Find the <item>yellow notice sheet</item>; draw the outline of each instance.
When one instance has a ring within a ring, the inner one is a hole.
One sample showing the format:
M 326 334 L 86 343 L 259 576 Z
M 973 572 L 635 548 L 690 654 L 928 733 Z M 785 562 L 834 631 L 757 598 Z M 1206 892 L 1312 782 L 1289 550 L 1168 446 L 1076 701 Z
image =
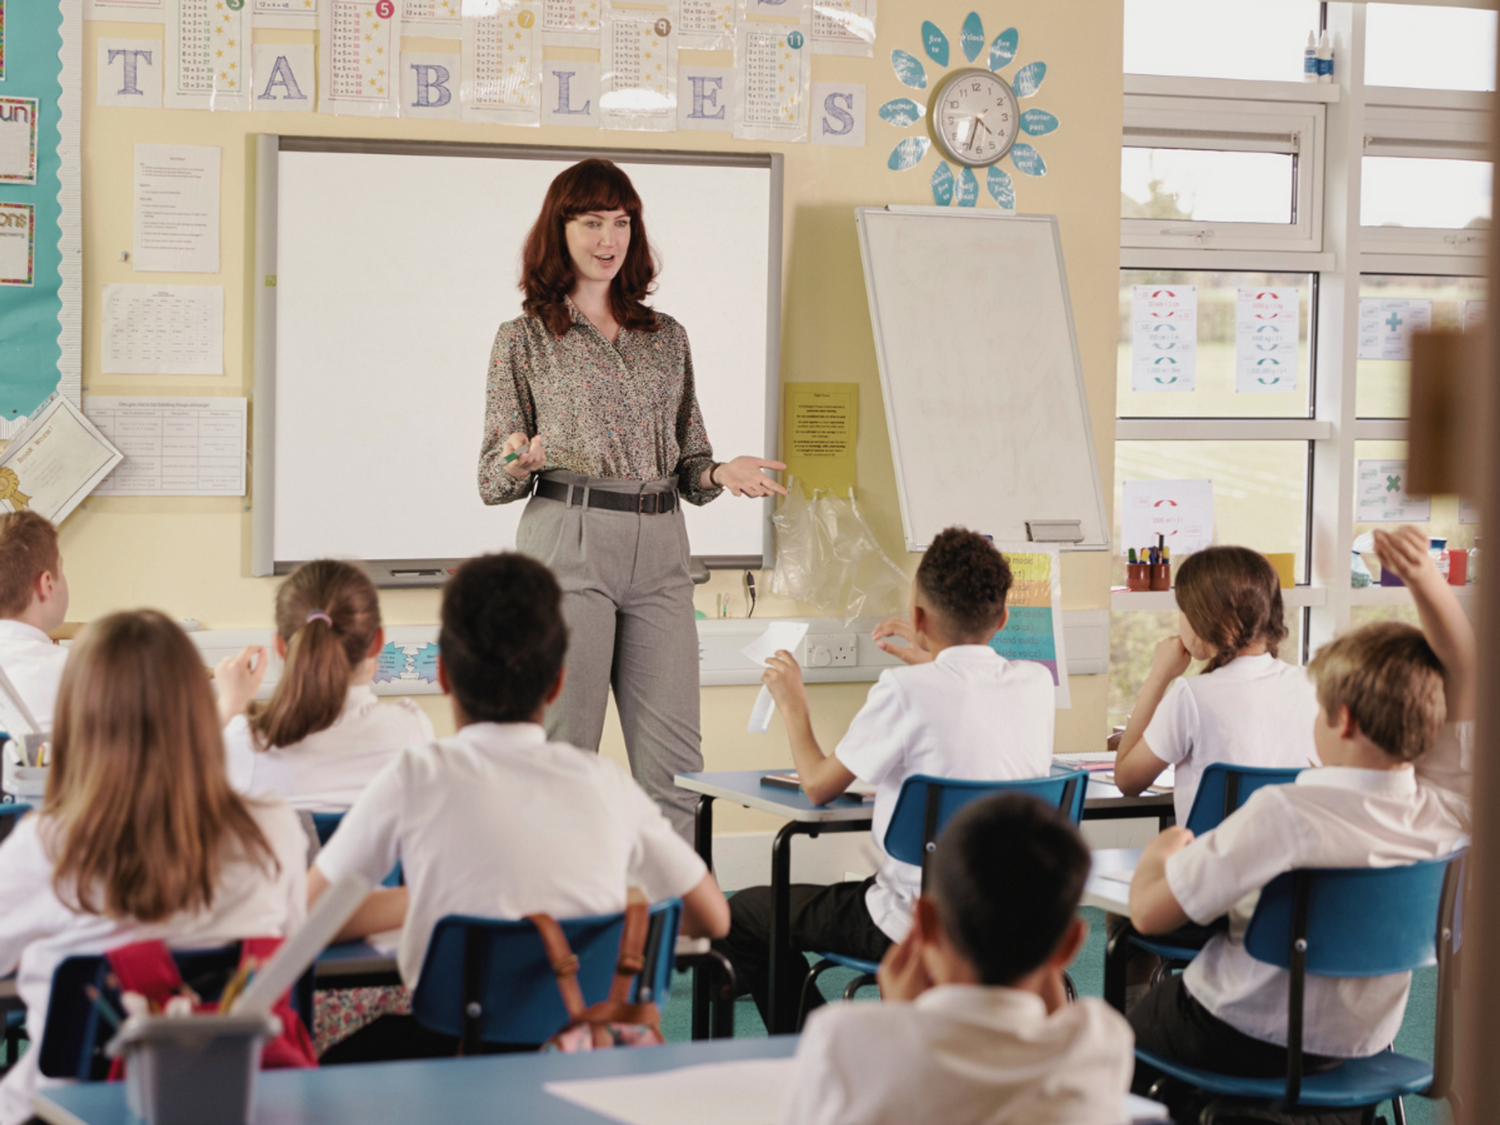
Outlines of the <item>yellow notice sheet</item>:
M 801 483 L 805 496 L 819 489 L 840 497 L 848 497 L 855 486 L 856 472 L 855 444 L 858 430 L 858 385 L 854 383 L 789 383 L 784 386 L 784 422 L 783 459 L 788 466 L 787 474 Z

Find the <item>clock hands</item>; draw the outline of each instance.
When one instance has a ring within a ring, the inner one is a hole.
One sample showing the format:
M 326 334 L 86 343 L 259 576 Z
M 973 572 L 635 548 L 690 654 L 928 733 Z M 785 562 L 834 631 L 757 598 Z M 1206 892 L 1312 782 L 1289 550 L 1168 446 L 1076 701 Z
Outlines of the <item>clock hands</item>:
M 978 136 L 979 129 L 982 128 L 993 137 L 993 132 L 985 122 L 982 114 L 974 116 L 968 140 L 965 145 L 966 150 L 973 152 L 974 144 Z

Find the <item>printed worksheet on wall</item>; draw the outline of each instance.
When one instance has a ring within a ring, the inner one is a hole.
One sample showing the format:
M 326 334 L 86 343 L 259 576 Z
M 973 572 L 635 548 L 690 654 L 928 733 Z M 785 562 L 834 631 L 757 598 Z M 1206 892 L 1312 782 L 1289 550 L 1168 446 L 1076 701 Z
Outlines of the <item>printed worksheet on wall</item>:
M 314 31 L 317 27 L 319 0 L 250 0 L 255 26 L 263 28 L 309 29 Z
M 805 25 L 752 22 L 743 22 L 738 25 L 735 60 L 738 95 L 734 100 L 735 122 L 734 135 L 737 139 L 803 141 L 808 139 L 810 81 L 809 52 Z
M 385 117 L 399 116 L 401 12 L 394 0 L 320 0 L 319 27 L 320 58 L 318 111 L 327 113 Z
M 812 53 L 863 57 L 873 57 L 876 34 L 876 12 L 877 0 L 813 0 L 811 27 Z
M 461 37 L 463 22 L 463 0 L 404 0 L 402 11 L 402 28 L 404 34 L 456 39 Z
M 166 13 L 166 0 L 85 0 L 84 15 L 86 19 L 116 22 L 136 22 L 160 24 L 164 22 Z
M 164 398 L 92 396 L 85 397 L 85 415 L 125 457 L 95 490 L 98 496 L 243 496 L 245 491 L 246 398 Z
M 541 11 L 543 42 L 545 46 L 577 46 L 598 48 L 600 44 L 601 26 L 601 0 L 542 0 Z
M 672 11 L 612 9 L 606 11 L 601 62 L 601 123 L 605 128 L 653 131 L 675 131 L 677 118 L 677 40 Z
M 679 22 L 680 46 L 685 49 L 718 50 L 732 50 L 734 45 L 735 11 L 734 0 L 680 0 Z
M 223 287 L 216 286 L 107 285 L 103 287 L 102 346 L 102 374 L 223 375 Z
M 168 108 L 208 110 L 245 110 L 249 104 L 252 18 L 249 8 L 243 3 L 236 6 L 221 0 L 169 0 L 166 27 L 167 71 L 163 105 Z
M 536 42 L 537 20 L 536 5 L 529 3 L 500 3 L 494 12 L 481 17 L 467 16 L 463 21 L 462 120 L 528 126 L 541 125 L 541 53 Z

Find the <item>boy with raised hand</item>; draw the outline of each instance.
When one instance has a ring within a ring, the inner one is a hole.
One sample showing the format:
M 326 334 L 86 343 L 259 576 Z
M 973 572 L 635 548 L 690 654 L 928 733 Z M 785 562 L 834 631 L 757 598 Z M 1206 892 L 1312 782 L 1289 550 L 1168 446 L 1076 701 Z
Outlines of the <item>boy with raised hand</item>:
M 1056 698 L 1050 673 L 1038 663 L 1005 660 L 988 643 L 1009 617 L 1005 602 L 1013 579 L 1005 557 L 980 534 L 956 527 L 941 532 L 926 551 L 913 581 L 910 612 L 913 640 L 929 659 L 922 663 L 884 671 L 832 755 L 824 754 L 813 732 L 800 668 L 790 652 L 777 652 L 763 677 L 785 720 L 801 788 L 814 803 L 827 803 L 842 794 L 856 778 L 876 787 L 872 832 L 881 863 L 877 875 L 865 881 L 790 887 L 790 940 L 793 950 L 837 953 L 875 962 L 906 935 L 921 882 L 920 868 L 885 855 L 882 843 L 904 780 L 916 774 L 973 780 L 1007 780 L 1040 777 L 1050 772 Z M 753 994 L 764 1020 L 769 1006 L 770 887 L 740 890 L 731 900 L 732 930 L 719 947 L 732 959 L 740 984 Z M 777 999 L 778 1020 L 799 1008 L 805 972 L 785 972 Z
M 1143 852 L 1130 889 L 1131 921 L 1142 934 L 1163 934 L 1191 921 L 1205 925 L 1228 914 L 1229 932 L 1215 936 L 1182 975 L 1158 984 L 1129 1014 L 1140 1047 L 1190 1065 L 1246 1076 L 1284 1075 L 1289 972 L 1252 959 L 1242 941 L 1259 890 L 1281 873 L 1300 868 L 1387 867 L 1447 855 L 1471 829 L 1469 792 L 1476 685 L 1475 638 L 1462 609 L 1428 553 L 1427 537 L 1414 528 L 1375 532 L 1376 556 L 1410 588 L 1423 629 L 1388 621 L 1367 626 L 1324 645 L 1309 666 L 1321 708 L 1313 732 L 1323 768 L 1302 772 L 1294 785 L 1262 788 L 1220 826 L 1197 841 L 1183 828 L 1169 828 Z M 1307 977 L 1304 1046 L 1308 1069 L 1330 1068 L 1345 1058 L 1370 1056 L 1390 1046 L 1405 1013 L 1410 973 L 1358 979 Z M 1263 1117 L 1256 1120 L 1359 1122 L 1362 1110 Z M 1139 1067 L 1135 1087 L 1144 1091 L 1156 1074 Z
M 50 731 L 55 702 L 67 653 L 47 635 L 64 623 L 70 594 L 63 571 L 56 529 L 48 519 L 28 509 L 0 515 L 0 665 L 39 724 Z
M 1075 913 L 1091 863 L 1084 842 L 1064 815 L 1027 795 L 1001 795 L 974 802 L 951 821 L 930 863 L 929 892 L 916 901 L 911 931 L 885 958 L 879 976 L 884 1003 L 835 1004 L 812 1015 L 798 1047 L 796 1073 L 780 1119 L 783 1125 L 890 1125 L 927 1121 L 953 1125 L 1118 1125 L 1132 1070 L 1132 1036 L 1125 1020 L 1097 998 L 1066 1003 L 1062 976 L 1086 938 L 1087 926 Z

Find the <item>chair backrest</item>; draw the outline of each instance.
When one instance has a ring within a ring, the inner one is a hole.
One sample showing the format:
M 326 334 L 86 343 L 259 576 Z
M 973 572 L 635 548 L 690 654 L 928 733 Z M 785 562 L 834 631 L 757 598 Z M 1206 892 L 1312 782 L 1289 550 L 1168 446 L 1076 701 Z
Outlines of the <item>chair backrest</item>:
M 104 1023 L 84 992 L 92 984 L 119 1009 L 117 991 L 109 987 L 110 967 L 103 955 L 79 955 L 65 958 L 54 971 L 45 1026 L 38 1049 L 41 1073 L 47 1077 L 97 1081 L 105 1079 L 111 1062 L 102 1052 L 114 1030 Z M 211 949 L 171 952 L 183 980 L 206 1000 L 215 1000 L 240 962 L 240 945 L 236 943 Z M 290 1002 L 310 1032 L 313 1026 L 315 971 L 311 969 L 293 985 Z
M 4 840 L 11 832 L 23 815 L 31 810 L 33 806 L 27 803 L 17 801 L 0 804 L 0 841 Z
M 937 839 L 952 817 L 968 804 L 982 798 L 1002 793 L 1018 793 L 1032 796 L 1065 812 L 1076 826 L 1081 821 L 1088 780 L 1087 770 L 1053 766 L 1049 776 L 1024 780 L 978 781 L 913 775 L 904 782 L 884 838 L 885 851 L 898 861 L 924 866 L 928 857 L 935 848 Z
M 413 1014 L 421 1025 L 445 1035 L 476 1038 L 487 1044 L 536 1045 L 544 1042 L 563 1028 L 569 1019 L 540 936 L 531 922 L 450 915 L 437 921 L 412 998 Z M 578 980 L 587 1005 L 606 999 L 613 981 L 623 927 L 623 913 L 558 920 L 579 963 Z M 682 914 L 681 900 L 673 898 L 652 905 L 644 958 L 645 965 L 630 999 L 664 1006 L 669 997 L 676 942 Z M 465 1019 L 472 1012 L 475 1024 Z
M 1215 828 L 1245 803 L 1254 792 L 1263 787 L 1293 783 L 1302 768 L 1271 768 L 1238 766 L 1216 762 L 1210 764 L 1203 770 L 1186 826 L 1197 837 Z
M 346 814 L 342 812 L 333 813 L 323 812 L 310 813 L 320 847 L 328 844 Z M 404 885 L 404 878 L 400 861 L 381 883 L 383 887 L 392 888 Z

